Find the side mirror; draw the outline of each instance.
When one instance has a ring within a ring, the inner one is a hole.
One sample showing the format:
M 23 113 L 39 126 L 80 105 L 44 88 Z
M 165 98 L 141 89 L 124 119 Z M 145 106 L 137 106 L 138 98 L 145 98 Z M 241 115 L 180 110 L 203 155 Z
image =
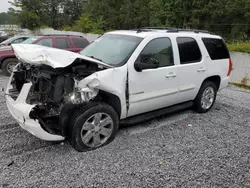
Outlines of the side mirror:
M 159 61 L 156 59 L 152 57 L 148 57 L 144 59 L 143 58 L 142 62 L 135 62 L 134 66 L 136 71 L 141 72 L 144 70 L 149 69 L 155 69 L 159 68 Z

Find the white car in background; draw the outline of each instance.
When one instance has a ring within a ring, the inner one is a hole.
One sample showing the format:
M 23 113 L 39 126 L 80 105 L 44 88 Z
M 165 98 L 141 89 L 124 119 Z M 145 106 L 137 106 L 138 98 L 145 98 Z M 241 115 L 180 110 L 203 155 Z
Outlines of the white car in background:
M 13 45 L 13 49 L 20 62 L 11 77 L 6 90 L 6 100 L 9 111 L 22 128 L 41 139 L 49 141 L 60 141 L 67 138 L 72 146 L 78 151 L 88 151 L 105 145 L 111 142 L 115 137 L 119 127 L 119 123 L 136 123 L 177 111 L 192 107 L 199 113 L 209 112 L 216 100 L 217 92 L 228 85 L 232 64 L 227 48 L 221 37 L 205 31 L 158 28 L 144 28 L 131 31 L 118 31 L 110 32 L 97 39 L 78 54 L 62 50 L 33 45 Z
M 21 43 L 31 37 L 29 36 L 16 36 L 12 37 L 0 43 L 0 47 L 6 46 L 10 46 L 12 44 L 17 44 Z

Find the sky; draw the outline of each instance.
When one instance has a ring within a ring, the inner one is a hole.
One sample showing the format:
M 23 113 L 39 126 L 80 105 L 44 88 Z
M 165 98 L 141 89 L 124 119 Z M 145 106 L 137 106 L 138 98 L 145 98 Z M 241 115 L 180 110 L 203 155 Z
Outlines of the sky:
M 7 2 L 11 0 L 0 0 L 0 13 L 3 12 L 7 12 L 8 11 L 8 7 L 9 9 L 11 5 Z

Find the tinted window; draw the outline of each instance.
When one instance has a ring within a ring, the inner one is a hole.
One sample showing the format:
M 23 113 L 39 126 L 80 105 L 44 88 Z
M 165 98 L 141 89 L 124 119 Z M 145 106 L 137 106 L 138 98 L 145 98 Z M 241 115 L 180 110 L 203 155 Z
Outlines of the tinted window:
M 50 47 L 53 47 L 53 43 L 51 38 L 45 38 L 47 39 L 42 39 L 36 43 L 39 45 Z
M 63 49 L 72 48 L 72 46 L 69 40 L 70 39 L 64 38 L 56 38 L 56 47 L 60 49 Z
M 200 61 L 202 57 L 201 52 L 197 43 L 195 39 L 191 38 L 183 37 L 179 37 L 178 39 L 177 37 L 178 49 L 179 47 L 180 60 L 181 64 L 195 63 Z
M 74 42 L 76 47 L 79 48 L 84 48 L 89 45 L 89 42 L 87 40 L 80 38 L 72 38 L 73 42 Z
M 214 60 L 222 59 L 226 59 L 230 58 L 230 56 L 227 48 L 225 44 L 222 39 L 214 39 L 208 38 L 204 38 L 202 39 L 209 54 L 211 59 Z
M 146 61 L 150 58 L 156 59 L 159 63 L 159 67 L 165 67 L 174 65 L 173 54 L 173 52 L 171 42 L 169 38 L 157 38 L 159 39 L 155 39 L 150 42 L 149 42 L 140 55 L 138 60 L 141 62 L 148 62 Z

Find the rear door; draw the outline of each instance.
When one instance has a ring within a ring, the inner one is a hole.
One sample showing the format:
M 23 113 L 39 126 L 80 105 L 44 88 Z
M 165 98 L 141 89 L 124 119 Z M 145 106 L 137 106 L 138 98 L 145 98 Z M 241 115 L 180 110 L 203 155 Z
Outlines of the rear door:
M 48 47 L 52 47 L 53 49 L 54 45 L 53 42 L 53 38 L 51 37 L 47 37 L 39 39 L 33 43 L 35 44 Z
M 74 52 L 74 48 L 70 40 L 68 39 L 70 38 L 64 37 L 55 37 L 55 40 L 56 48 L 65 50 L 72 51 Z
M 79 52 L 85 48 L 85 47 L 89 45 L 89 43 L 85 38 L 81 37 L 71 37 L 71 39 L 75 47 L 74 50 L 75 52 Z
M 205 54 L 202 54 L 203 49 L 201 45 L 199 45 L 202 41 L 198 37 L 197 39 L 190 37 L 186 36 L 188 37 L 182 36 L 184 37 L 178 37 L 176 38 L 179 54 L 179 60 L 180 64 L 177 67 L 179 76 L 178 77 L 179 88 L 180 96 L 182 100 L 181 102 L 184 102 L 195 99 L 196 96 L 203 82 L 207 76 L 207 68 L 206 64 L 207 58 L 206 60 Z

